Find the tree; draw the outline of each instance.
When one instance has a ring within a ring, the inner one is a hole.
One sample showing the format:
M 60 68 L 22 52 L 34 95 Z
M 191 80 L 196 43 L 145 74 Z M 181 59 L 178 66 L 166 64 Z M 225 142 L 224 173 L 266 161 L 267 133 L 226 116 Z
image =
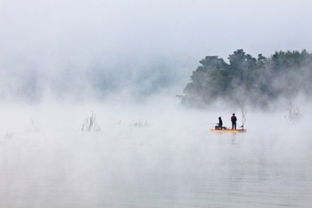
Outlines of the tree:
M 301 51 L 283 51 L 275 52 L 271 57 L 267 58 L 260 53 L 256 59 L 249 54 L 245 53 L 243 49 L 238 49 L 228 56 L 229 64 L 217 56 L 207 56 L 199 62 L 201 65 L 192 73 L 191 82 L 187 84 L 184 90 L 183 103 L 202 105 L 206 105 L 218 99 L 223 99 L 235 104 L 248 103 L 261 106 L 267 105 L 275 100 L 286 96 L 294 97 L 300 90 L 308 95 L 312 94 L 309 90 L 312 86 L 310 81 L 312 77 L 312 55 L 305 50 Z

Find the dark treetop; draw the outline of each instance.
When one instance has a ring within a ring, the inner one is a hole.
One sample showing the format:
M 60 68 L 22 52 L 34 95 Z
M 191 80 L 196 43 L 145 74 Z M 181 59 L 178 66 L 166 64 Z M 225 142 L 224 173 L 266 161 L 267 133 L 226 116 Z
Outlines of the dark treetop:
M 307 96 L 312 95 L 312 55 L 305 50 L 300 52 L 298 51 L 275 52 L 271 57 L 265 57 L 260 54 L 256 57 L 252 57 L 250 54 L 246 54 L 241 48 L 228 57 L 228 63 L 217 56 L 207 56 L 199 62 L 201 65 L 191 74 L 191 80 L 184 89 L 182 98 L 182 102 L 187 105 L 198 106 L 205 106 L 217 100 L 222 100 L 233 105 L 240 105 L 251 104 L 258 107 L 266 107 L 281 98 L 290 99 L 301 93 Z

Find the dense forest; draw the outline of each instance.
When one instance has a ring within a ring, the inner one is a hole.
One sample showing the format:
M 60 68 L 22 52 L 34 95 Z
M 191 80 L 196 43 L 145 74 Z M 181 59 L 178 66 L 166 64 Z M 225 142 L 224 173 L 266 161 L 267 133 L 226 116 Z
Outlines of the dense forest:
M 266 57 L 260 54 L 256 58 L 240 49 L 233 52 L 228 58 L 228 62 L 217 56 L 207 56 L 199 62 L 201 65 L 191 74 L 191 80 L 184 89 L 184 94 L 182 97 L 182 102 L 187 105 L 198 106 L 206 106 L 217 100 L 222 100 L 233 105 L 244 105 L 249 104 L 263 108 L 270 106 L 271 103 L 278 100 L 290 100 L 301 94 L 306 96 L 312 95 L 312 55 L 305 50 L 299 51 L 283 51 L 275 52 L 271 57 Z

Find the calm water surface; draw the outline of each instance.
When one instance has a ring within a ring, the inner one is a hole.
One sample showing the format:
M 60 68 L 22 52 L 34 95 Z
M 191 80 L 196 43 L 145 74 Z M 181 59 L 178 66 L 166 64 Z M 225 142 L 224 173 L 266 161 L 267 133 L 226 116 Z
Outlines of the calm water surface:
M 192 207 L 205 208 L 239 208 L 312 207 L 312 156 L 310 152 L 312 145 L 308 138 L 298 138 L 296 133 L 283 134 L 283 138 L 278 134 L 270 133 L 266 134 L 249 132 L 245 134 L 230 135 L 211 134 L 205 128 L 191 135 L 184 130 L 177 134 L 176 130 L 168 130 L 158 133 L 155 137 L 155 129 L 147 128 L 129 128 L 110 132 L 86 133 L 63 131 L 53 135 L 46 132 L 33 132 L 2 136 L 0 143 L 0 207 L 12 208 L 19 207 L 39 208 L 46 207 L 74 207 L 159 208 L 188 208 Z

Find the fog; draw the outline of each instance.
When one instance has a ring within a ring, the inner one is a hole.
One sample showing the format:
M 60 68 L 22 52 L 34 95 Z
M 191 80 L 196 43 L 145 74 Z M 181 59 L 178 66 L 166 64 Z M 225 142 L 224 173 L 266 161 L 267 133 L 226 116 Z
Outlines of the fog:
M 237 113 L 239 126 L 242 122 L 241 108 L 232 107 L 220 100 L 203 109 L 188 108 L 182 105 L 176 95 L 181 94 L 199 60 L 208 55 L 218 55 L 224 58 L 234 50 L 242 48 L 254 55 L 260 53 L 268 55 L 278 50 L 312 49 L 311 11 L 312 2 L 308 1 L 277 0 L 273 1 L 226 1 L 179 0 L 166 1 L 118 0 L 114 1 L 32 0 L 26 1 L 0 0 L 0 208 L 39 207 L 123 207 L 143 208 L 188 207 L 311 207 L 312 170 L 310 129 L 311 103 L 300 95 L 290 102 L 276 102 L 268 111 L 264 112 L 249 105 L 244 106 L 246 133 L 230 134 L 219 134 L 208 131 L 217 124 L 217 118 L 221 116 L 225 125 L 230 128 L 230 114 Z
M 133 95 L 147 95 L 156 93 L 171 86 L 180 94 L 192 71 L 197 67 L 198 61 L 207 55 L 218 55 L 226 59 L 228 54 L 241 47 L 253 55 L 260 53 L 268 56 L 277 50 L 301 50 L 305 48 L 309 50 L 312 46 L 311 38 L 312 32 L 307 26 L 311 24 L 311 2 L 303 0 L 299 2 L 289 0 L 263 1 L 254 1 L 240 0 L 235 2 L 226 0 L 216 1 L 190 1 L 186 0 L 160 1 L 123 0 L 111 1 L 104 1 L 92 0 L 87 3 L 85 1 L 35 0 L 24 2 L 13 0 L 2 0 L 0 4 L 0 53 L 1 97 L 7 99 L 20 98 L 24 96 L 40 99 L 46 95 L 58 97 L 94 97 L 102 98 L 113 91 L 122 91 L 126 89 Z
M 286 109 L 268 113 L 258 112 L 249 107 L 246 111 L 245 134 L 217 134 L 208 131 L 215 126 L 218 116 L 222 116 L 225 125 L 230 127 L 230 119 L 233 109 L 219 106 L 204 110 L 187 109 L 172 99 L 158 96 L 139 104 L 121 103 L 117 101 L 102 103 L 95 102 L 80 104 L 48 102 L 36 105 L 22 104 L 2 105 L 0 137 L 0 184 L 0 207 L 188 207 L 310 207 L 312 203 L 311 198 L 312 167 L 311 154 L 310 126 L 311 110 L 307 107 L 300 106 L 301 116 L 290 118 Z M 95 128 L 90 130 L 82 129 L 85 119 L 93 115 Z M 238 123 L 243 122 L 238 108 L 234 109 L 238 117 Z

